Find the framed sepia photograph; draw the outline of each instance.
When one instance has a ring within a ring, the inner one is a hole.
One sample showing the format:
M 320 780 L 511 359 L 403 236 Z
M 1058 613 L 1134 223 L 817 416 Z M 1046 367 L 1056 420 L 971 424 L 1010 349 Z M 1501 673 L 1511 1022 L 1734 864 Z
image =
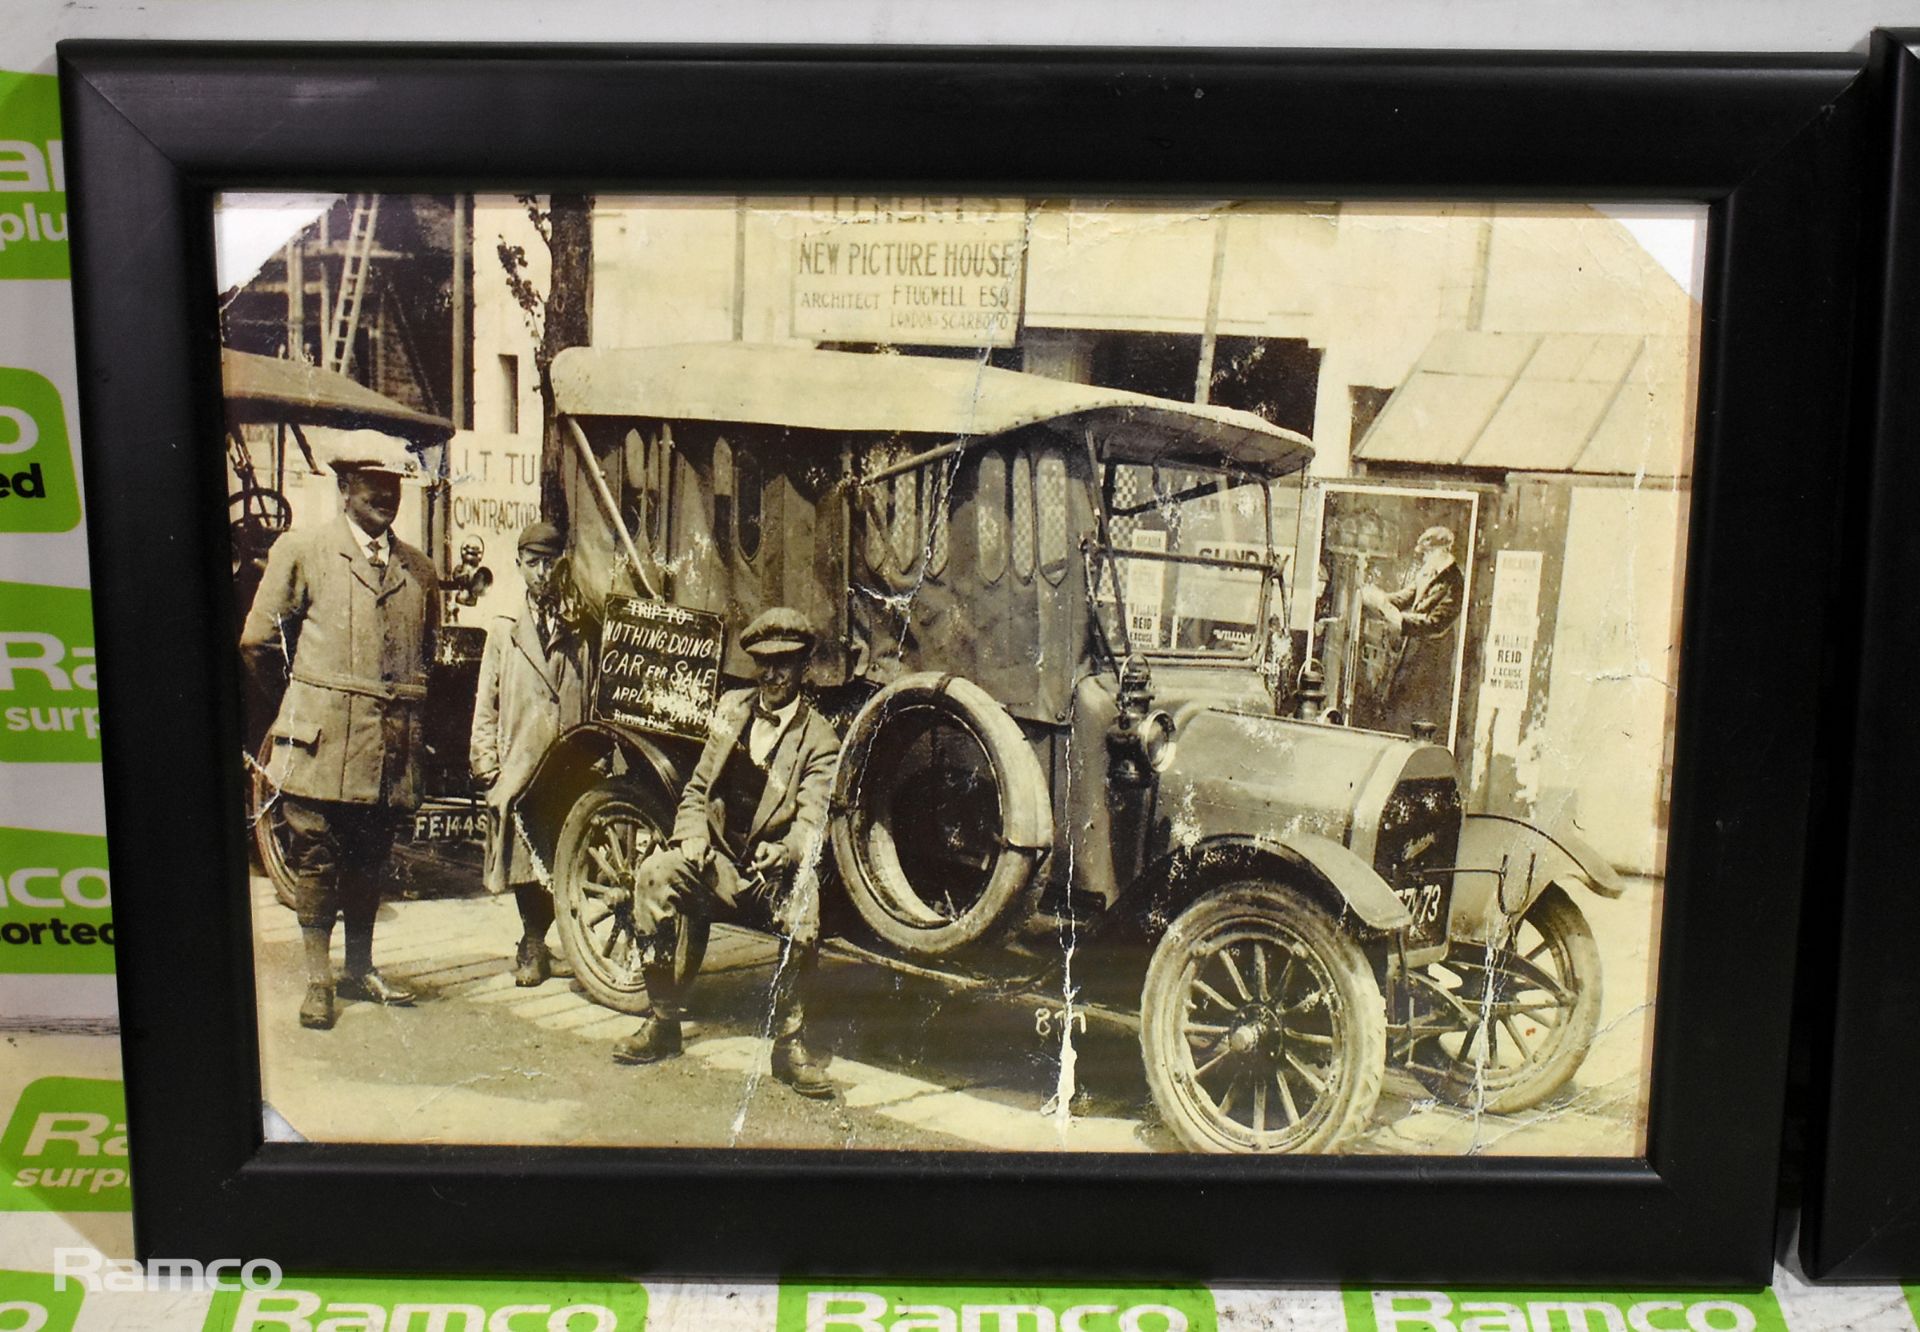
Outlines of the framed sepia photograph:
M 89 473 L 140 1246 L 158 1254 L 250 1245 L 291 1266 L 1105 1273 L 1146 1277 L 1746 1280 L 1767 1272 L 1797 917 L 1821 737 L 1834 726 L 1818 631 L 1781 637 L 1752 613 L 1783 598 L 1818 620 L 1839 577 L 1860 95 L 1850 60 L 885 52 L 493 52 L 66 45 Z M 469 111 L 504 86 L 521 112 L 483 141 Z
M 1908 442 L 1920 416 L 1908 366 L 1920 341 L 1920 273 L 1913 259 L 1920 241 L 1920 164 L 1914 160 L 1913 133 L 1920 120 L 1920 32 L 1877 31 L 1870 64 L 1878 185 L 1866 216 L 1860 321 L 1861 403 L 1857 426 L 1864 462 L 1849 506 L 1858 572 L 1847 607 L 1858 622 L 1847 639 L 1858 643 L 1839 702 L 1849 723 L 1835 757 L 1836 823 L 1842 834 L 1834 901 L 1809 919 L 1804 1041 L 1810 1073 L 1798 1256 L 1809 1276 L 1852 1281 L 1910 1281 L 1920 1277 L 1920 1171 L 1910 1147 L 1911 1110 L 1920 1082 L 1898 1056 L 1916 996 L 1897 952 L 1920 918 L 1906 883 L 1906 849 L 1898 832 L 1907 808 L 1902 771 L 1916 728 L 1901 700 L 1903 664 L 1920 641 L 1920 624 L 1907 589 L 1920 554 L 1907 530 L 1903 501 L 1916 476 Z

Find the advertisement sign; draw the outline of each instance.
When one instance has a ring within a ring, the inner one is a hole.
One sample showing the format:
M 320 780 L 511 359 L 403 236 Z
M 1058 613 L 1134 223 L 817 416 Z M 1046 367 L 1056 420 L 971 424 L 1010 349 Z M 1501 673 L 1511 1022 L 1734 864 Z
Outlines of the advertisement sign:
M 320 1329 L 382 1329 L 393 1332 L 511 1329 L 515 1332 L 641 1332 L 646 1327 L 648 1304 L 645 1288 L 637 1283 L 554 1283 L 520 1280 L 484 1280 L 305 1277 L 295 1275 L 268 1289 L 222 1289 L 214 1295 L 202 1327 L 204 1332 L 310 1332 Z
M 80 505 L 63 404 L 58 388 L 43 376 L 30 370 L 0 366 L 0 532 L 46 533 L 71 531 L 80 521 Z
M 705 737 L 716 699 L 725 628 L 720 616 L 667 604 L 630 598 L 609 598 L 602 638 L 595 712 L 598 718 L 641 729 L 697 739 Z
M 828 223 L 808 227 L 795 239 L 791 265 L 793 330 L 796 336 L 826 342 L 1005 347 L 1013 345 L 1020 321 L 1026 263 L 1027 236 L 1025 216 L 969 213 L 957 207 L 908 210 L 891 207 L 840 215 Z
M 1350 1290 L 1343 1293 L 1349 1332 L 1786 1332 L 1787 1325 L 1771 1291 L 1728 1293 L 1581 1293 L 1566 1291 L 1516 1291 Z

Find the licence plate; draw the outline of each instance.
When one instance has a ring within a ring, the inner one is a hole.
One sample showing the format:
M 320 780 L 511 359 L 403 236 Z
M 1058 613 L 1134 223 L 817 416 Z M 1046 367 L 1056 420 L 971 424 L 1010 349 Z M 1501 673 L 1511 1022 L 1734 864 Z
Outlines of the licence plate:
M 1445 939 L 1451 883 L 1449 878 L 1396 887 L 1393 891 L 1412 918 L 1407 941 L 1410 948 L 1442 943 Z
M 486 835 L 486 818 L 483 808 L 417 812 L 413 817 L 412 842 L 483 842 Z

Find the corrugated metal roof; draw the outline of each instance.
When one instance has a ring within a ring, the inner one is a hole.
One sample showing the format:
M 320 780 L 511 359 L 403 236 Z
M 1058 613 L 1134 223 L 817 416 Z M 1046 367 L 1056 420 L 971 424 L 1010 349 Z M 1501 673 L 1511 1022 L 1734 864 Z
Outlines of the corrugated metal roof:
M 1278 476 L 1304 467 L 1313 454 L 1307 438 L 1245 411 L 1182 402 L 989 367 L 968 360 L 816 350 L 805 346 L 719 343 L 645 348 L 572 348 L 556 356 L 551 374 L 558 408 L 570 414 L 755 423 L 854 433 L 931 435 L 945 439 L 989 437 L 1035 423 L 1096 426 L 1108 450 L 1144 460 L 1236 464 Z
M 1592 474 L 1683 476 L 1690 471 L 1690 449 L 1686 431 L 1689 384 L 1686 340 L 1673 336 L 1598 334 L 1536 334 L 1453 331 L 1436 335 L 1354 452 L 1355 460 L 1512 471 L 1561 471 Z

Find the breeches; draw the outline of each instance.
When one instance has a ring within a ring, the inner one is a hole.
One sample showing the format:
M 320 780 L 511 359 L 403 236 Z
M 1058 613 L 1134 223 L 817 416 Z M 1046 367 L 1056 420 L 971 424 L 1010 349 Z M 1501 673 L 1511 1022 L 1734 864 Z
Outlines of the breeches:
M 717 851 L 700 867 L 675 847 L 656 851 L 641 867 L 639 892 L 652 895 L 663 923 L 645 970 L 650 1000 L 658 1017 L 679 1017 L 689 982 L 675 974 L 671 961 L 674 952 L 672 933 L 679 928 L 678 917 L 688 915 L 742 924 L 771 932 L 784 942 L 775 972 L 771 1000 L 773 1035 L 797 1035 L 803 1020 L 800 989 L 816 961 L 819 936 L 818 878 L 811 874 L 783 874 L 767 885 L 745 877 L 725 855 Z
M 389 806 L 320 801 L 282 794 L 278 800 L 286 831 L 286 858 L 295 880 L 296 914 L 302 927 L 331 927 L 337 915 L 353 930 L 373 925 L 397 827 L 397 812 Z

